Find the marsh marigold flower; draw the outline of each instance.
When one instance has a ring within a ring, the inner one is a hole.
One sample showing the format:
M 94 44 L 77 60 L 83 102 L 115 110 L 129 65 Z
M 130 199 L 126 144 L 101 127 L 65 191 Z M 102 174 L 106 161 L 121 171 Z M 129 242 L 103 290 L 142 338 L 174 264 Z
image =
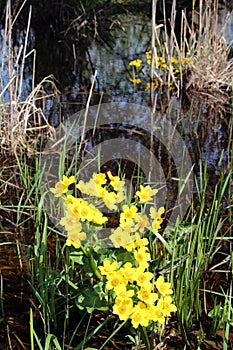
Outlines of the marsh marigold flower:
M 118 299 L 119 303 L 115 303 L 113 307 L 113 313 L 118 315 L 119 319 L 122 320 L 127 320 L 132 313 L 133 311 L 133 302 L 131 298 L 127 298 L 122 301 L 123 300 L 119 300 Z
M 68 188 L 71 184 L 75 183 L 75 177 L 73 176 L 68 177 L 64 175 L 63 176 L 62 180 L 56 183 L 55 188 L 50 188 L 50 191 L 56 196 L 54 197 L 59 197 L 63 194 L 68 192 Z
M 144 202 L 151 201 L 153 196 L 159 191 L 157 189 L 153 189 L 148 185 L 146 186 L 140 185 L 140 191 L 138 191 L 136 192 L 136 196 L 138 196 L 140 200 L 140 201 L 144 203 Z
M 100 266 L 98 267 L 102 275 L 108 275 L 112 273 L 117 269 L 118 263 L 115 261 L 111 263 L 110 260 L 106 259 L 103 262 L 103 266 Z
M 140 67 L 142 62 L 142 60 L 140 59 L 136 59 L 129 62 L 130 67 L 131 66 Z
M 173 293 L 173 290 L 171 288 L 171 283 L 167 282 L 166 283 L 163 276 L 159 276 L 159 277 L 156 281 L 155 283 L 156 287 L 161 295 L 164 296 L 169 295 Z
M 86 238 L 86 233 L 84 232 L 80 232 L 76 230 L 73 230 L 68 232 L 68 236 L 66 241 L 66 245 L 69 246 L 73 245 L 76 249 L 80 248 L 81 244 L 81 241 L 84 241 Z
M 139 78 L 129 78 L 130 82 L 134 83 L 135 84 L 140 84 L 141 83 L 141 79 Z

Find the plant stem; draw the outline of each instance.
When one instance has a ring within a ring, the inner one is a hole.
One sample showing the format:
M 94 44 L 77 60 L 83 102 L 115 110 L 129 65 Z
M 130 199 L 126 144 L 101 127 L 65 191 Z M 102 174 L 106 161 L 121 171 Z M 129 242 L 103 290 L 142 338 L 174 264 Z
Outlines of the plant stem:
M 93 256 L 93 249 L 91 248 L 85 249 L 81 244 L 81 248 L 86 257 L 89 259 L 90 266 L 92 270 L 92 271 L 97 278 L 100 279 L 101 279 L 101 274 L 99 270 L 95 260 Z

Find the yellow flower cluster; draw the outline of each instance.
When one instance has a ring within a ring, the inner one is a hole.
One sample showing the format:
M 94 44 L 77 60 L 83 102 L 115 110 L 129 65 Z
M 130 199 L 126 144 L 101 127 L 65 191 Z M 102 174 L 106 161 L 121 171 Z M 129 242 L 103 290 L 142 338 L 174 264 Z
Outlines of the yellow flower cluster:
M 136 59 L 129 62 L 130 67 L 131 66 L 134 66 L 138 68 L 141 66 L 142 60 L 140 59 Z
M 176 72 L 179 72 L 180 70 L 180 66 L 181 66 L 188 63 L 190 60 L 191 59 L 186 57 L 182 57 L 174 58 L 176 57 L 171 57 L 166 60 L 164 57 L 160 56 L 155 56 L 154 58 L 156 67 L 160 67 L 163 69 L 171 69 Z M 150 65 L 151 63 L 152 53 L 151 49 L 150 51 L 147 51 L 146 54 L 147 64 Z
M 153 283 L 154 274 L 149 271 L 149 263 L 151 259 L 148 246 L 149 243 L 147 238 L 140 238 L 128 245 L 127 250 L 131 251 L 132 257 L 131 262 L 127 262 L 121 265 L 116 261 L 111 262 L 109 259 L 103 260 L 103 266 L 98 266 L 101 274 L 106 281 L 106 289 L 112 291 L 114 298 L 113 313 L 119 316 L 120 320 L 125 320 L 130 319 L 134 328 L 137 328 L 139 325 L 147 327 L 151 321 L 163 324 L 165 323 L 165 318 L 170 316 L 172 312 L 176 312 L 176 306 L 172 302 L 171 294 L 173 293 L 170 282 L 164 282 L 164 278 L 162 275 Z M 157 292 L 154 291 L 156 286 Z
M 160 207 L 157 212 L 154 207 L 150 207 L 150 211 L 149 218 L 144 212 L 138 212 L 138 208 L 135 204 L 127 205 L 123 205 L 122 210 L 120 214 L 120 224 L 118 228 L 113 230 L 109 238 L 112 242 L 115 248 L 122 247 L 128 249 L 128 247 L 131 247 L 131 243 L 140 238 L 150 226 L 156 231 L 160 230 L 163 220 L 162 216 L 164 213 L 164 208 Z M 135 201 L 141 204 L 151 201 L 158 191 L 156 189 L 152 189 L 149 185 L 145 186 L 140 185 L 140 190 L 136 191 L 135 197 Z
M 170 57 L 166 58 L 162 56 L 154 56 L 154 61 L 156 70 L 157 69 L 161 69 L 162 71 L 162 76 L 164 76 L 166 71 L 172 71 L 175 73 L 179 73 L 183 68 L 190 60 L 190 58 L 184 57 Z M 138 59 L 136 60 L 130 61 L 129 65 L 131 66 L 135 66 L 137 68 L 136 73 L 134 69 L 134 76 L 132 79 L 130 76 L 129 80 L 135 84 L 138 84 L 142 82 L 141 77 L 140 79 L 139 73 L 140 73 L 145 70 L 145 67 L 141 67 L 142 65 L 142 60 Z M 174 84 L 171 82 L 167 82 L 163 80 L 165 79 L 160 77 L 159 79 L 153 79 L 153 81 L 147 83 L 146 88 L 145 90 L 148 91 L 151 87 L 156 88 L 164 86 L 167 86 L 170 91 L 174 88 Z M 152 50 L 150 50 L 145 53 L 146 57 L 147 65 L 149 66 L 151 65 L 152 55 Z M 145 75 L 145 72 L 142 73 Z
M 107 208 L 111 210 L 117 210 L 117 204 L 121 203 L 125 199 L 125 195 L 124 190 L 125 183 L 122 179 L 121 181 L 119 176 L 113 176 L 109 170 L 107 173 L 102 173 L 96 174 L 95 172 L 89 182 L 85 183 L 81 180 L 79 182 L 76 187 L 83 193 L 94 197 L 102 199 Z
M 145 186 L 141 185 L 140 190 L 136 191 L 133 202 L 129 204 L 122 204 L 125 199 L 125 182 L 118 176 L 113 176 L 110 171 L 106 173 L 94 173 L 88 183 L 80 180 L 76 186 L 81 193 L 90 197 L 92 202 L 99 206 L 103 204 L 111 210 L 120 210 L 119 225 L 116 229 L 112 229 L 109 238 L 115 248 L 123 247 L 127 249 L 131 249 L 131 243 L 138 239 L 151 227 L 156 231 L 160 229 L 163 220 L 164 208 L 159 208 L 157 212 L 153 205 L 148 216 L 142 210 L 139 212 L 139 207 L 148 202 L 152 201 L 157 192 L 157 189 L 152 189 L 149 185 Z M 63 176 L 63 179 L 56 184 L 54 188 L 49 190 L 57 196 L 61 196 L 65 195 L 64 201 L 65 211 L 65 215 L 60 221 L 61 225 L 64 226 L 68 234 L 66 243 L 68 246 L 72 245 L 77 249 L 81 246 L 81 242 L 87 239 L 87 233 L 94 231 L 95 233 L 102 228 L 102 225 L 106 223 L 108 219 L 102 213 L 94 204 L 90 204 L 87 200 L 79 197 L 77 198 L 69 193 L 69 186 L 75 182 L 74 176 L 69 177 Z M 121 204 L 121 208 L 117 207 Z

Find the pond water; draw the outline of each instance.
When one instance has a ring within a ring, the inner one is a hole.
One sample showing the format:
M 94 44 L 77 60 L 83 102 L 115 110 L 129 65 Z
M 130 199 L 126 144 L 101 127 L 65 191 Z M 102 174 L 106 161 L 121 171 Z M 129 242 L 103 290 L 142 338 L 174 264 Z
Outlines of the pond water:
M 92 105 L 114 102 L 127 103 L 133 103 L 143 106 L 150 106 L 150 92 L 146 90 L 146 86 L 149 81 L 149 68 L 146 64 L 145 52 L 150 49 L 151 41 L 151 20 L 145 15 L 141 14 L 135 15 L 120 15 L 115 18 L 116 26 L 112 34 L 103 39 L 101 36 L 81 38 L 78 42 L 67 34 L 62 40 L 60 33 L 55 33 L 52 26 L 48 27 L 46 33 L 38 28 L 31 28 L 26 40 L 26 29 L 17 28 L 14 34 L 15 45 L 14 49 L 15 53 L 22 51 L 26 45 L 26 53 L 30 53 L 25 60 L 21 99 L 24 100 L 30 92 L 34 84 L 40 82 L 44 77 L 53 74 L 55 82 L 60 92 L 55 96 L 43 100 L 42 108 L 51 125 L 57 126 L 61 118 L 65 119 L 83 109 L 87 103 L 93 80 L 93 76 L 96 74 L 95 82 L 90 103 Z M 166 90 L 162 92 L 156 92 L 157 103 L 156 110 L 156 118 L 162 119 L 166 114 L 177 125 L 181 124 L 182 135 L 186 138 L 192 160 L 195 163 L 208 161 L 208 167 L 215 185 L 221 166 L 229 168 L 229 144 L 228 140 L 229 132 L 226 122 L 214 120 L 208 121 L 208 129 L 203 121 L 205 118 L 204 114 L 197 131 L 193 132 L 197 127 L 195 120 L 191 122 L 184 112 L 176 93 L 169 94 L 169 98 Z M 229 12 L 230 8 L 225 6 L 219 10 L 219 31 L 225 26 L 225 40 L 230 44 L 232 39 L 233 27 L 233 11 Z M 144 65 L 141 84 L 134 84 L 129 80 L 134 77 L 132 68 L 128 63 L 135 59 L 143 59 Z M 5 50 L 0 58 L 0 65 L 7 67 L 7 44 Z M 201 152 L 197 158 L 194 136 L 200 140 Z M 2 86 L 6 86 L 9 79 L 6 69 L 2 78 Z M 50 91 L 49 84 L 44 84 L 45 91 Z M 35 71 L 32 71 L 34 58 L 36 58 L 35 65 Z M 6 92 L 2 97 L 6 101 L 8 97 Z M 2 28 L 0 37 L 4 38 L 4 32 Z M 0 50 L 4 43 L 3 39 L 0 44 Z M 136 125 L 142 123 L 137 120 Z M 16 69 L 14 73 L 19 74 Z

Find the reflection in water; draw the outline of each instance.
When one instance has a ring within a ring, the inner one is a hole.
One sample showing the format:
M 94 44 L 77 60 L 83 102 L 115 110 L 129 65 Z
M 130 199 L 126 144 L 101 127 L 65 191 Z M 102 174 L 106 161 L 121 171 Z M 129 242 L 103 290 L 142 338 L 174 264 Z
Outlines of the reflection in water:
M 30 30 L 27 53 L 34 47 L 36 51 L 36 81 L 38 82 L 45 76 L 53 73 L 61 94 L 53 99 L 48 100 L 44 106 L 45 113 L 51 124 L 56 126 L 59 122 L 60 117 L 64 118 L 77 112 L 86 106 L 94 74 L 97 70 L 97 76 L 91 100 L 91 105 L 95 105 L 100 102 L 128 102 L 148 106 L 150 101 L 149 92 L 145 91 L 144 87 L 136 87 L 128 80 L 133 71 L 130 70 L 129 61 L 136 58 L 141 58 L 150 47 L 151 27 L 148 17 L 142 15 L 132 16 L 120 15 L 121 29 L 115 29 L 105 43 L 101 42 L 90 36 L 76 42 L 74 37 L 68 35 L 61 39 L 61 34 L 55 33 L 53 26 L 47 27 L 46 33 L 38 26 Z M 212 136 L 203 146 L 203 157 L 206 158 L 210 146 L 215 149 L 211 152 L 211 161 L 215 162 L 219 158 L 219 153 L 224 142 L 216 143 L 216 138 L 221 140 L 225 135 L 220 124 L 217 135 L 214 131 Z M 32 85 L 32 71 L 31 71 L 33 56 L 26 58 L 22 99 L 30 92 Z M 15 33 L 15 50 L 19 49 L 20 45 L 24 45 L 25 35 L 25 30 L 17 29 Z M 226 39 L 229 43 L 232 38 L 233 24 L 233 11 L 226 24 Z M 163 96 L 158 94 L 158 114 L 166 113 L 167 107 Z M 225 6 L 220 12 L 219 21 L 220 28 L 225 21 L 227 10 Z M 172 101 L 175 118 L 177 117 L 177 100 L 175 96 Z M 7 83 L 8 76 L 4 76 L 4 87 Z M 145 72 L 145 82 L 149 79 Z M 5 33 L 1 31 L 1 38 Z M 163 108 L 161 112 L 160 104 Z

